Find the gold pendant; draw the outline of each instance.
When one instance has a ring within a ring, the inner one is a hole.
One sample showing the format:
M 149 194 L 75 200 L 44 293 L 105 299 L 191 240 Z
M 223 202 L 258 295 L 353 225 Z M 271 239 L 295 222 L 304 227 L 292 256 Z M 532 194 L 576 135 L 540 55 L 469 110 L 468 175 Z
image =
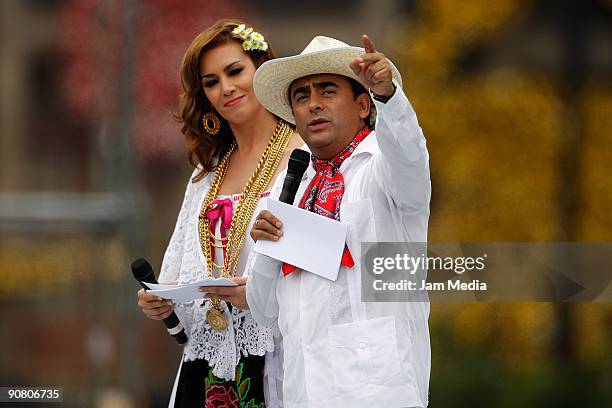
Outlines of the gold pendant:
M 206 318 L 209 325 L 215 330 L 221 332 L 227 327 L 227 323 L 223 314 L 221 311 L 213 307 L 211 307 L 206 314 Z

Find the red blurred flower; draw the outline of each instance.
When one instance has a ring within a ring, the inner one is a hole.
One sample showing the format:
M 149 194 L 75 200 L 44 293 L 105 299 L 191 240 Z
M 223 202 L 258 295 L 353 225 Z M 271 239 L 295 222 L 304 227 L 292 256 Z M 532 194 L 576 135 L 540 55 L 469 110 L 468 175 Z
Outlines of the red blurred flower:
M 233 386 L 229 384 L 215 384 L 206 389 L 206 408 L 239 408 L 239 398 Z
M 139 1 L 133 29 L 136 36 L 132 79 L 133 124 L 132 133 L 135 153 L 140 160 L 149 161 L 182 159 L 186 157 L 183 136 L 170 113 L 178 109 L 178 98 L 181 91 L 179 73 L 182 57 L 190 42 L 199 32 L 222 17 L 252 15 L 251 11 L 244 7 L 241 1 L 199 0 L 177 2 L 172 0 Z M 126 64 L 121 60 L 125 55 L 123 34 L 126 9 L 131 4 L 124 1 L 68 0 L 62 4 L 57 17 L 58 29 L 58 49 L 64 60 L 61 82 L 64 94 L 72 109 L 96 127 L 118 117 L 119 96 L 118 89 L 120 69 Z M 112 138 L 121 135 L 107 135 Z

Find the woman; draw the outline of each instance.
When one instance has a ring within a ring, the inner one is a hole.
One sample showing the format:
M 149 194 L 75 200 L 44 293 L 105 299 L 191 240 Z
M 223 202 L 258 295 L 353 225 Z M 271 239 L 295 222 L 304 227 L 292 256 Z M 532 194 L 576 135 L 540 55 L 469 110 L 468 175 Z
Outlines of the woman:
M 181 101 L 181 111 L 177 116 L 187 141 L 190 162 L 196 168 L 188 184 L 176 226 L 163 260 L 159 281 L 187 283 L 209 276 L 225 276 L 242 285 L 246 284 L 246 277 L 241 276 L 252 241 L 246 232 L 261 208 L 261 198 L 281 170 L 285 168 L 291 151 L 304 144 L 292 127 L 264 109 L 255 97 L 251 82 L 257 67 L 275 56 L 264 37 L 249 26 L 237 20 L 221 20 L 195 37 L 184 56 L 181 73 L 184 92 Z M 229 302 L 206 298 L 176 305 L 139 290 L 138 303 L 147 317 L 157 320 L 165 318 L 175 309 L 186 330 L 188 338 L 171 401 L 177 407 L 205 406 L 210 407 L 223 403 L 227 406 L 263 407 L 266 392 L 265 407 L 279 405 L 276 380 L 282 376 L 272 374 L 275 361 L 271 354 L 274 348 L 272 328 L 258 326 L 247 309 L 243 286 Z M 264 370 L 267 384 L 264 388 Z

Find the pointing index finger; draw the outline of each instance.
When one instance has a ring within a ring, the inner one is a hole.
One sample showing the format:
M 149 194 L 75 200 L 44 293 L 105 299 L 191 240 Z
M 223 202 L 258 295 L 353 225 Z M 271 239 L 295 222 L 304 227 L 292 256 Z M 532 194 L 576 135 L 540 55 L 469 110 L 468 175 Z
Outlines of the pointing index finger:
M 375 53 L 376 51 L 374 44 L 367 34 L 363 34 L 365 35 L 362 35 L 362 41 L 366 53 Z

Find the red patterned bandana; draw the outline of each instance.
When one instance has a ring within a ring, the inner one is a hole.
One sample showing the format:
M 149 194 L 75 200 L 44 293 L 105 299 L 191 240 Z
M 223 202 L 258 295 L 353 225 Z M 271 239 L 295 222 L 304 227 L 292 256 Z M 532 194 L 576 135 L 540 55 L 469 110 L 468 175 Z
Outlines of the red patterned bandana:
M 316 174 L 307 188 L 299 204 L 299 207 L 323 216 L 340 221 L 340 205 L 344 192 L 344 178 L 339 169 L 343 161 L 351 155 L 359 144 L 369 135 L 370 129 L 366 126 L 360 130 L 350 144 L 337 155 L 330 160 L 323 160 L 312 157 L 312 161 Z M 354 261 L 347 246 L 345 246 L 341 264 L 350 267 L 354 267 Z M 287 275 L 295 270 L 295 266 L 284 263 L 282 267 L 283 273 Z

